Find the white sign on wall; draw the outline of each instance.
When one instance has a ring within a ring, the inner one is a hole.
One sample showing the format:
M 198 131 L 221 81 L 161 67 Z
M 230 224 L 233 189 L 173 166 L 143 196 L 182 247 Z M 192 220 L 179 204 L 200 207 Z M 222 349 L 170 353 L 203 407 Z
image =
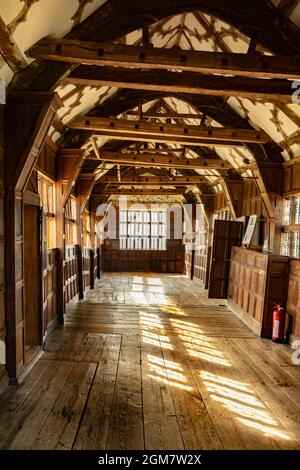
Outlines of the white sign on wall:
M 249 219 L 245 235 L 244 234 L 244 238 L 242 242 L 243 245 L 249 245 L 251 242 L 257 220 L 257 215 L 251 215 L 249 218 Z

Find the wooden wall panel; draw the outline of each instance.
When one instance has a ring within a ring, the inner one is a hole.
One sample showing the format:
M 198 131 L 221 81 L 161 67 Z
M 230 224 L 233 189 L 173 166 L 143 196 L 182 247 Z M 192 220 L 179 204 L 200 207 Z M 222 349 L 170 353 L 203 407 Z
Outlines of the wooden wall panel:
M 290 260 L 290 271 L 288 292 L 287 309 L 289 313 L 293 316 L 293 324 L 291 341 L 298 339 L 300 339 L 300 260 Z
M 131 272 L 138 271 L 143 272 L 147 271 L 167 273 L 183 273 L 184 256 L 184 252 L 181 240 L 167 240 L 167 249 L 163 251 L 141 250 L 118 250 L 118 241 L 110 240 L 105 240 L 103 251 L 103 270 L 110 272 L 118 272 L 127 271 Z

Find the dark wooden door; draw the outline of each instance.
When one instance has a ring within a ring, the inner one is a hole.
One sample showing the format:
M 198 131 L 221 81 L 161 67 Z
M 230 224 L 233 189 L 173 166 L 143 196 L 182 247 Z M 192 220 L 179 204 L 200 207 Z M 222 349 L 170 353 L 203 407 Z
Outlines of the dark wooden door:
M 214 230 L 210 272 L 208 298 L 218 298 L 223 299 L 227 298 L 231 252 L 231 246 L 240 246 L 243 232 L 243 224 L 239 222 L 216 220 L 214 224 Z
M 42 319 L 41 296 L 41 262 L 40 209 L 38 206 L 25 204 L 24 207 L 24 318 L 24 339 L 25 363 L 29 362 L 35 353 L 37 348 L 42 344 Z

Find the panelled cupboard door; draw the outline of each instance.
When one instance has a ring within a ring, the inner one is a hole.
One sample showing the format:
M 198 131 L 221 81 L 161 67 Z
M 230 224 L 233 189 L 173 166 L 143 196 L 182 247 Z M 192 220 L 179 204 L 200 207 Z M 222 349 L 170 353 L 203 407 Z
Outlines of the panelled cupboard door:
M 210 272 L 208 298 L 218 298 L 223 299 L 227 298 L 229 278 L 231 251 L 231 246 L 240 246 L 243 233 L 243 224 L 240 222 L 217 220 L 215 219 L 212 252 L 212 258 Z

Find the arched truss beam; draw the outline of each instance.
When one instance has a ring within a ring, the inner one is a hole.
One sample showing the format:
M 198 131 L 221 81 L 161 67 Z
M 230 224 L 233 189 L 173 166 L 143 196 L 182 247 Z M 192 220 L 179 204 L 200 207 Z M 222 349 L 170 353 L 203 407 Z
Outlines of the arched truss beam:
M 300 31 L 294 24 L 281 14 L 269 0 L 255 0 L 244 2 L 233 0 L 229 2 L 223 0 L 161 0 L 108 0 L 105 4 L 88 17 L 85 21 L 73 28 L 65 37 L 69 39 L 73 39 L 108 42 L 113 41 L 131 32 L 141 28 L 146 24 L 154 23 L 166 17 L 199 10 L 217 17 L 231 25 L 250 38 L 276 54 L 287 55 L 298 55 L 300 50 Z M 11 85 L 11 89 L 26 89 L 44 91 L 50 90 L 73 68 L 68 64 L 37 60 L 25 69 L 16 74 Z
M 254 170 L 260 190 L 270 218 L 274 218 L 274 212 L 271 200 L 271 193 L 274 192 L 274 188 L 269 188 L 268 181 L 268 166 L 263 166 L 260 164 L 271 162 L 276 165 L 276 176 L 278 183 L 278 189 L 277 191 L 280 195 L 282 179 L 282 157 L 280 153 L 280 149 L 276 144 L 273 143 L 262 146 L 257 144 L 246 144 L 245 146 L 253 156 L 256 162 Z M 175 97 L 192 105 L 196 112 L 205 114 L 218 122 L 224 126 L 240 128 L 251 129 L 251 125 L 231 108 L 222 98 L 206 96 L 193 96 L 182 94 L 176 94 Z M 107 117 L 105 116 L 118 115 L 138 106 L 141 99 L 146 102 L 168 97 L 163 93 L 147 91 L 136 93 L 132 90 L 120 90 L 101 105 L 94 108 L 88 115 Z M 90 136 L 86 131 L 74 130 L 68 130 L 62 139 L 61 144 L 68 147 L 77 147 L 83 145 Z M 116 142 L 113 141 L 108 144 L 111 146 L 118 146 Z M 125 141 L 124 146 L 130 144 Z
M 172 96 L 192 105 L 197 112 L 205 114 L 221 124 L 222 126 L 243 129 L 253 129 L 250 124 L 228 105 L 225 100 L 219 97 L 205 96 L 195 96 L 179 93 Z M 89 116 L 107 117 L 112 116 L 116 116 L 138 106 L 140 101 L 148 102 L 158 99 L 169 97 L 170 95 L 163 92 L 141 91 L 137 92 L 133 90 L 118 90 L 117 92 L 100 105 L 88 112 Z M 253 155 L 256 161 L 262 161 L 271 160 L 279 163 L 283 161 L 280 151 L 281 149 L 273 143 L 263 145 L 255 144 L 247 144 L 246 147 Z M 90 137 L 91 133 L 83 130 L 68 130 L 61 139 L 60 145 L 64 147 L 81 147 L 86 141 Z

